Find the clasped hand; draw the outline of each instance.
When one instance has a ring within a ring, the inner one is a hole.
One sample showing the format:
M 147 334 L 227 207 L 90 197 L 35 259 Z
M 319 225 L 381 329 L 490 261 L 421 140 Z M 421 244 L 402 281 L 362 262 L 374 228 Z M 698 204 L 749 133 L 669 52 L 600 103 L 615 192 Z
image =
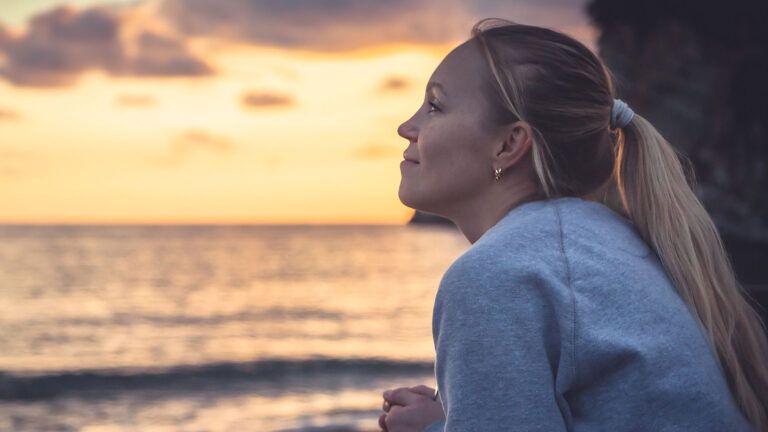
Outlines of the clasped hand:
M 422 384 L 411 387 L 402 387 L 392 390 L 387 390 L 383 392 L 384 401 L 381 408 L 386 412 L 379 417 L 379 426 L 386 432 L 421 432 L 430 424 L 445 417 L 441 403 L 432 399 L 436 390 Z

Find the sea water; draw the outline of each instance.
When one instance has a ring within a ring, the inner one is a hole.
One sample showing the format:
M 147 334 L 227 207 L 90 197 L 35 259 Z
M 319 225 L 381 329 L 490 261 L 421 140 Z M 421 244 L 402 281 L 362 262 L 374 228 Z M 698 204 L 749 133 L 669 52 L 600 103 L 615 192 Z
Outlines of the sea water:
M 431 331 L 434 297 L 444 270 L 470 245 L 454 226 L 310 225 L 188 226 L 0 225 L 0 431 L 65 431 L 102 432 L 144 431 L 376 431 L 384 389 L 424 384 L 434 387 L 434 348 Z

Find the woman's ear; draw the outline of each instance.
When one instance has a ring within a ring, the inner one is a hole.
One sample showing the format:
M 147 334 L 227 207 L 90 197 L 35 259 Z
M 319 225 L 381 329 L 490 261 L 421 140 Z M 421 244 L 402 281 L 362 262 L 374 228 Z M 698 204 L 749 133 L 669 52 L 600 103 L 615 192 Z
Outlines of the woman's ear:
M 533 132 L 531 127 L 527 122 L 521 121 L 517 121 L 504 127 L 504 133 L 502 141 L 495 156 L 501 163 L 502 167 L 507 168 L 515 164 L 528 152 L 532 145 L 533 139 Z

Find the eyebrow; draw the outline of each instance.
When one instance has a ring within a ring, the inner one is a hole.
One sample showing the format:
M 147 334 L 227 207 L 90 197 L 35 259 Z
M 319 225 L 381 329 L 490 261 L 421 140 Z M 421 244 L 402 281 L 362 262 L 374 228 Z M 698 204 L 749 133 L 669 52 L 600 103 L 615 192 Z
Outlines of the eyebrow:
M 439 88 L 441 92 L 445 95 L 447 95 L 446 91 L 445 91 L 444 87 L 441 83 L 434 81 L 432 81 L 428 83 L 427 87 L 427 91 L 428 91 L 434 87 Z

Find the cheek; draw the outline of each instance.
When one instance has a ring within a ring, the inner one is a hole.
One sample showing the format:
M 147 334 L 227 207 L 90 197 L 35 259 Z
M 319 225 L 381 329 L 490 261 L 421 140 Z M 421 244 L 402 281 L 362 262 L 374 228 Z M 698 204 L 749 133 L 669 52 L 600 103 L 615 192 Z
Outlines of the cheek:
M 425 154 L 424 163 L 421 167 L 423 176 L 444 185 L 467 186 L 473 185 L 481 181 L 486 172 L 492 172 L 491 168 L 486 166 L 466 139 L 469 138 L 458 135 L 454 135 L 441 142 L 437 145 L 428 149 L 429 154 Z
M 474 130 L 471 125 L 467 124 L 466 119 L 460 116 L 443 115 L 441 118 L 434 118 L 422 132 L 424 138 L 421 143 L 421 152 L 428 160 L 439 159 L 444 159 L 455 154 L 472 145 Z
M 432 130 L 428 140 L 423 141 L 421 151 L 426 163 L 438 163 L 445 168 L 464 169 L 470 166 L 476 166 L 481 164 L 480 159 L 488 140 L 487 136 L 482 131 L 478 130 L 477 125 L 464 121 L 452 121 L 448 120 L 444 127 L 437 127 Z

